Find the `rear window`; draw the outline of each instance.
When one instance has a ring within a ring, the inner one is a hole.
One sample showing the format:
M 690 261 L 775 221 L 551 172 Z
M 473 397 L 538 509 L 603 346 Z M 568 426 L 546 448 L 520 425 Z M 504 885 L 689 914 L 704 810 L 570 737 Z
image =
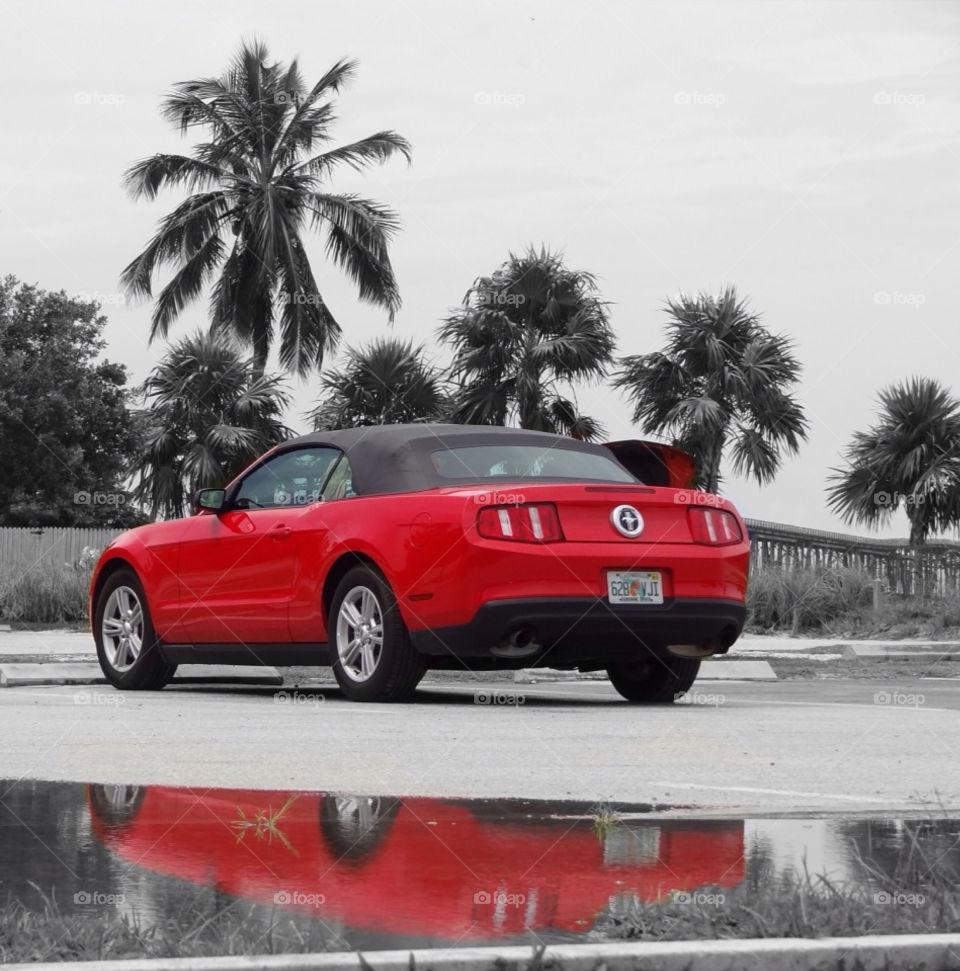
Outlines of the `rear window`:
M 526 479 L 530 478 L 588 480 L 630 483 L 637 481 L 620 464 L 604 455 L 562 447 L 527 444 L 491 444 L 440 449 L 431 452 L 431 460 L 438 475 L 444 478 L 470 480 L 496 478 Z

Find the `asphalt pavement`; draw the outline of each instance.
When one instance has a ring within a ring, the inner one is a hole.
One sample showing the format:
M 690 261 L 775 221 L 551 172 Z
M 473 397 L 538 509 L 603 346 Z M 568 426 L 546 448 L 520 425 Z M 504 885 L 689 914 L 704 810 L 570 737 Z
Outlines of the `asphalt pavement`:
M 0 777 L 89 782 L 318 790 L 401 795 L 567 799 L 653 804 L 679 813 L 862 812 L 960 811 L 960 681 L 926 679 L 908 684 L 846 681 L 696 684 L 685 702 L 666 707 L 639 707 L 623 702 L 609 684 L 599 681 L 525 685 L 485 682 L 424 685 L 412 704 L 351 704 L 332 685 L 301 692 L 274 687 L 175 686 L 153 693 L 120 693 L 107 686 L 12 687 L 0 690 Z

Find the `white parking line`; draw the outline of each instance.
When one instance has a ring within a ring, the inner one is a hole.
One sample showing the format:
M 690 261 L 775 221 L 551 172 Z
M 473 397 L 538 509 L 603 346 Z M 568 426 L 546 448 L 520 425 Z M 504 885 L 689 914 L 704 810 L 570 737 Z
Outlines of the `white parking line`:
M 811 798 L 825 800 L 835 800 L 847 802 L 863 802 L 879 804 L 886 804 L 890 801 L 885 798 L 877 798 L 866 796 L 854 796 L 847 794 L 837 794 L 816 792 L 756 787 L 734 786 L 713 786 L 694 783 L 657 781 L 650 784 L 654 786 L 660 786 L 666 789 L 691 789 L 724 792 L 740 793 L 754 795 L 769 795 L 791 797 Z

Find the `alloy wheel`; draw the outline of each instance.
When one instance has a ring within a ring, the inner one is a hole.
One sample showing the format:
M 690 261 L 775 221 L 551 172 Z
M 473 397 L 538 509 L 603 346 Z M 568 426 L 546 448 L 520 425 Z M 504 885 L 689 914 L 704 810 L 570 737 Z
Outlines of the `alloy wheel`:
M 357 586 L 350 589 L 342 601 L 338 613 L 336 631 L 336 643 L 339 660 L 344 673 L 353 681 L 365 682 L 376 672 L 383 646 L 383 612 L 379 601 L 373 590 L 365 586 Z

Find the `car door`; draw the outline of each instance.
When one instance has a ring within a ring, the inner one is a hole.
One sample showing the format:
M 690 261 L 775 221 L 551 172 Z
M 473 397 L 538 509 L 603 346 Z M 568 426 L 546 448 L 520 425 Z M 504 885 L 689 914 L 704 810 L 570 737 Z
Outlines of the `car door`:
M 284 643 L 290 641 L 289 608 L 298 568 L 296 535 L 300 519 L 318 498 L 332 466 L 341 453 L 335 448 L 316 446 L 284 451 L 257 466 L 228 494 L 225 508 L 216 513 L 206 512 L 192 518 L 181 542 L 179 562 L 182 610 L 176 641 L 193 644 Z

